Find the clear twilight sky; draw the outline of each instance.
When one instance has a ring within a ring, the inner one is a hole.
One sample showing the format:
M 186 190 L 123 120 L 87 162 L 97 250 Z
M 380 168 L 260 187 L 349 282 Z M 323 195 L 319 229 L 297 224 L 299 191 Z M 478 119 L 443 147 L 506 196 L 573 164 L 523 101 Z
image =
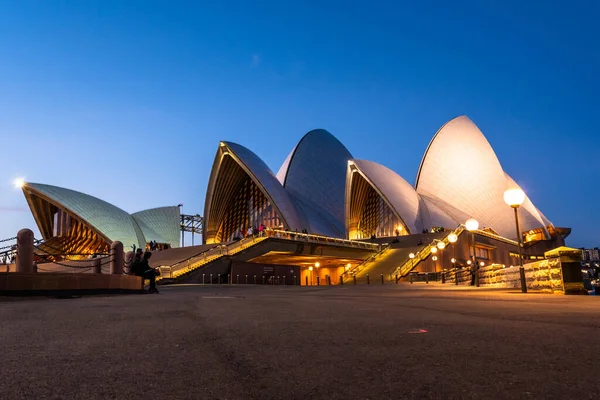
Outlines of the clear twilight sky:
M 18 1 L 0 0 L 0 239 L 14 236 L 21 227 L 36 228 L 22 192 L 12 187 L 14 178 L 61 186 L 91 194 L 131 212 L 158 206 L 184 204 L 183 212 L 202 214 L 208 177 L 219 140 L 236 141 L 257 153 L 275 172 L 302 135 L 314 128 L 326 129 L 335 135 L 355 157 L 383 163 L 413 184 L 424 150 L 439 127 L 452 118 L 465 113 L 477 124 L 492 145 L 504 169 L 522 186 L 534 203 L 556 225 L 574 229 L 566 244 L 577 247 L 600 245 L 599 189 L 600 31 L 600 7 L 597 1 L 488 0 L 456 1 L 209 1 Z

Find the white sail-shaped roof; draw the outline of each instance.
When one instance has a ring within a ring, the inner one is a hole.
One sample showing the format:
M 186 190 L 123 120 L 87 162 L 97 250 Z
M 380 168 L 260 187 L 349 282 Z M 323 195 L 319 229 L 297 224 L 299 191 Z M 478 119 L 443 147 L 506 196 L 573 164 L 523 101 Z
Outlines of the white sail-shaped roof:
M 286 229 L 301 230 L 305 224 L 292 200 L 269 167 L 254 153 L 245 147 L 232 142 L 221 142 L 213 166 L 206 196 L 203 227 L 204 231 L 203 240 L 211 239 L 228 210 L 222 199 L 233 189 L 240 178 L 232 175 L 231 171 L 222 171 L 226 157 L 231 158 L 256 185 L 269 200 L 281 218 Z
M 516 185 L 512 179 L 505 174 L 493 149 L 477 126 L 467 116 L 460 116 L 446 123 L 435 135 L 426 151 L 420 166 L 415 185 L 418 193 L 453 217 L 463 218 L 467 216 L 475 218 L 479 221 L 481 228 L 490 227 L 504 237 L 516 239 L 513 211 L 503 201 L 504 192 L 508 187 Z M 544 225 L 536 209 L 527 198 L 522 211 L 525 218 L 522 224 L 522 231 L 533 227 L 538 228 Z M 459 212 L 453 212 L 445 208 L 451 208 Z
M 311 232 L 343 237 L 345 229 L 344 214 L 344 203 L 347 162 L 353 157 L 341 142 L 326 130 L 318 129 L 307 133 L 294 148 L 282 165 L 277 175 L 279 180 L 291 196 L 299 201 L 311 227 Z M 326 232 L 319 232 L 319 227 L 327 227 L 334 227 L 333 231 L 328 228 Z M 320 219 L 324 218 L 328 221 L 311 221 L 311 216 Z
M 390 169 L 382 165 L 371 161 L 363 160 L 352 160 L 348 170 L 348 174 L 352 173 L 352 164 L 356 167 L 356 171 L 362 175 L 370 184 L 404 223 L 410 234 L 421 233 L 424 227 L 420 210 L 420 199 L 414 188 L 399 175 Z M 350 193 L 350 181 L 347 179 L 347 197 Z M 348 196 L 346 206 L 349 206 Z
M 83 223 L 91 227 L 108 241 L 121 241 L 126 248 L 134 244 L 138 247 L 145 247 L 146 242 L 143 233 L 132 216 L 123 210 L 109 203 L 95 197 L 76 191 L 55 186 L 35 183 L 26 183 L 22 188 L 29 203 L 32 196 L 40 197 L 77 218 Z M 37 222 L 40 226 L 44 221 L 38 220 Z M 36 212 L 32 209 L 35 217 Z
M 180 221 L 180 210 L 178 206 L 168 206 L 145 210 L 132 214 L 133 218 L 137 221 L 147 241 L 154 240 L 159 243 L 167 243 L 173 248 L 179 247 Z

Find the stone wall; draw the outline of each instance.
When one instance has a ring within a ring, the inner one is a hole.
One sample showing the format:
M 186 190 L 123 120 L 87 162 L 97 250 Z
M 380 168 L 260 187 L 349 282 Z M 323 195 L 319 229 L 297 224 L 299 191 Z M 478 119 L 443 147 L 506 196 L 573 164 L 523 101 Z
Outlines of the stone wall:
M 579 260 L 579 251 L 575 249 L 570 249 L 562 247 L 546 253 L 546 259 L 525 264 L 524 269 L 527 288 L 531 290 L 563 294 L 586 294 L 581 276 Z M 519 266 L 509 267 L 497 264 L 493 264 L 489 266 L 480 268 L 478 272 L 479 276 L 479 283 L 481 287 L 489 287 L 521 289 Z M 471 273 L 469 268 L 447 270 L 444 273 L 446 283 L 455 284 L 458 278 L 458 285 L 469 285 L 471 281 Z
M 564 293 L 564 288 L 560 258 L 553 258 L 529 263 L 524 265 L 527 288 L 531 290 L 545 291 L 551 293 Z M 494 265 L 479 269 L 479 280 L 480 286 L 485 287 L 514 288 L 520 290 L 520 280 L 519 267 L 504 268 L 500 265 Z

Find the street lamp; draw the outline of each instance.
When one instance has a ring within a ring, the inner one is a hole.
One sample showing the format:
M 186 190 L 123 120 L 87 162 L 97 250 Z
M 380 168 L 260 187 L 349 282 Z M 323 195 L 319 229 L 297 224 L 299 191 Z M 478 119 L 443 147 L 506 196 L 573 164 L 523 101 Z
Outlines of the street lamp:
M 311 287 L 313 284 L 313 267 L 311 266 L 309 266 L 310 275 Z
M 476 253 L 475 236 L 474 232 L 479 229 L 479 223 L 475 218 L 471 218 L 466 221 L 465 226 L 467 230 L 471 233 L 473 252 L 473 259 L 475 271 L 474 275 L 475 279 L 475 286 L 479 287 L 479 277 L 477 264 L 476 259 Z M 468 265 L 471 265 L 471 262 L 467 262 Z
M 414 253 L 410 253 L 409 256 L 410 259 L 414 259 L 415 258 L 415 254 Z
M 434 244 L 433 246 L 431 246 L 430 250 L 432 254 L 433 254 L 437 253 L 438 249 Z
M 441 250 L 443 250 L 445 247 L 445 243 L 443 241 L 439 241 L 437 244 L 437 248 Z
M 448 235 L 448 241 L 452 246 L 452 264 L 454 264 L 456 261 L 456 249 L 454 246 L 454 242 L 455 244 L 458 240 L 458 236 L 456 233 L 452 232 Z M 453 266 L 454 268 L 454 265 L 452 265 Z
M 521 242 L 522 236 L 519 224 L 518 215 L 518 209 L 523 203 L 525 199 L 525 194 L 521 188 L 515 187 L 510 188 L 504 192 L 504 200 L 507 205 L 514 209 L 515 220 L 517 237 L 519 253 L 519 261 L 520 265 L 519 270 L 520 274 L 521 286 L 522 293 L 526 293 L 527 291 L 523 262 L 522 248 L 522 244 Z
M 15 180 L 14 178 L 13 184 L 15 188 L 20 189 L 24 187 L 25 185 L 25 180 L 22 178 L 16 178 Z

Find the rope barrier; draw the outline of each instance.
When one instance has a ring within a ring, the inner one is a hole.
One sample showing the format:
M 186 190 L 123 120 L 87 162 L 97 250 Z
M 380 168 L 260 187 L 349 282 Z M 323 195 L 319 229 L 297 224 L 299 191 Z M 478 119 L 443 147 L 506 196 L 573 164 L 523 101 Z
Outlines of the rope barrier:
M 56 249 L 54 249 L 60 252 L 58 253 L 51 253 L 48 251 L 44 249 L 37 246 L 33 247 L 37 249 L 49 256 L 86 256 L 90 257 L 94 255 L 99 256 L 110 256 L 110 254 L 102 253 L 89 254 L 73 253 L 65 253 L 60 250 Z M 86 262 L 93 259 L 94 258 L 88 258 L 90 259 L 82 260 L 72 260 L 70 261 L 82 262 Z M 98 258 L 103 258 L 101 257 L 95 257 Z
M 12 241 L 17 239 L 17 237 L 11 237 L 13 238 L 9 238 L 1 240 L 0 239 L 0 243 L 6 242 L 8 241 Z

